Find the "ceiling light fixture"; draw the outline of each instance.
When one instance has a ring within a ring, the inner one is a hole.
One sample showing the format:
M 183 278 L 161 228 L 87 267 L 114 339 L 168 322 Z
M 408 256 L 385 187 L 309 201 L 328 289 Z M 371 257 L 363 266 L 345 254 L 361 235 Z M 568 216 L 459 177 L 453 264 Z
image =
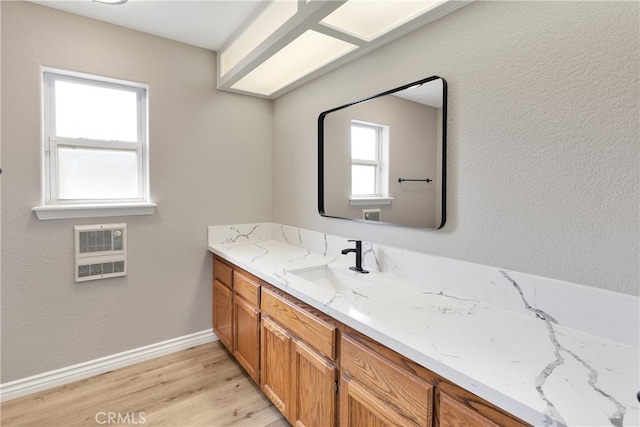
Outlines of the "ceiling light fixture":
M 334 28 L 345 33 L 350 34 L 369 42 L 399 26 L 409 22 L 439 2 L 431 0 L 423 1 L 404 1 L 400 0 L 392 1 L 350 0 L 320 22 L 321 24 Z
M 302 84 L 361 55 L 473 1 L 421 0 L 270 0 L 260 7 L 247 21 L 238 32 L 225 43 L 218 53 L 218 89 L 243 93 L 273 99 Z
M 128 0 L 91 0 L 95 3 L 100 3 L 112 5 L 120 5 L 126 3 L 127 3 Z

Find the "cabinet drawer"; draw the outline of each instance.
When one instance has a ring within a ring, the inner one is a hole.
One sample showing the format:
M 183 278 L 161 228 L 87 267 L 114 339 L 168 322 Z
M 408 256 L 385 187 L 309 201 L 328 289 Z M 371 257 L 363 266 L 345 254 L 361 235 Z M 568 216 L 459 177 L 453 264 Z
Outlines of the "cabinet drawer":
M 216 279 L 228 287 L 232 289 L 232 279 L 233 271 L 231 267 L 216 257 L 214 257 L 213 262 L 213 278 Z
M 323 354 L 331 360 L 336 360 L 336 346 L 337 327 L 327 322 L 319 316 L 312 315 L 316 310 L 305 304 L 291 300 L 277 294 L 275 290 L 265 287 L 262 288 L 261 306 L 262 313 L 268 315 L 282 326 Z
M 354 379 L 371 391 L 381 400 L 390 406 L 400 415 L 421 426 L 430 426 L 432 421 L 433 405 L 433 386 L 395 365 L 349 337 L 343 336 L 341 342 L 341 366 L 343 374 Z
M 455 427 L 459 426 L 472 427 L 499 427 L 499 425 L 489 420 L 473 410 L 458 402 L 444 393 L 440 393 L 440 406 L 439 418 L 441 427 Z
M 252 278 L 237 271 L 234 271 L 234 289 L 235 293 L 243 298 L 248 302 L 257 307 L 259 306 L 260 292 L 260 283 L 254 278 Z
M 454 384 L 443 381 L 438 384 L 435 398 L 438 402 L 436 414 L 439 427 L 530 427 L 530 424 L 526 423 L 503 410 Z

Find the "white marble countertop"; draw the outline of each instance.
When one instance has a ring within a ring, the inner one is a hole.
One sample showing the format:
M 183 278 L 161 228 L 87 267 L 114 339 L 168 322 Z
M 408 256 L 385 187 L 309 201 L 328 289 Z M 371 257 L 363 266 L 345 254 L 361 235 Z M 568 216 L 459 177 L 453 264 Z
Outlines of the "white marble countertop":
M 353 256 L 336 258 L 272 239 L 234 243 L 209 244 L 209 250 L 316 308 L 533 425 L 556 426 L 640 426 L 637 396 L 639 380 L 639 349 L 560 325 L 553 317 L 529 304 L 522 293 L 522 302 L 530 314 L 526 315 L 430 287 L 428 281 L 419 284 L 384 273 L 374 272 L 366 276 L 371 285 L 337 292 L 315 286 L 288 271 L 323 265 L 347 271 Z M 500 273 L 518 289 L 517 283 L 505 272 Z

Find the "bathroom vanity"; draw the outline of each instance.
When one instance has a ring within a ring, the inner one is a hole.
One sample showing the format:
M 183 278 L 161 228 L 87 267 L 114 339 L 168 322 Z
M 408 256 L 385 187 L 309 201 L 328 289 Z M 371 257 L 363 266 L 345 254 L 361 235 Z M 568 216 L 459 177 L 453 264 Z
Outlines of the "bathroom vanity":
M 292 425 L 418 425 L 423 426 L 638 425 L 638 348 L 631 331 L 620 338 L 589 327 L 578 329 L 579 323 L 568 314 L 544 310 L 548 300 L 558 301 L 541 278 L 440 258 L 364 243 L 363 265 L 372 273 L 362 274 L 349 270 L 355 260 L 352 253 L 341 251 L 354 245 L 345 238 L 273 224 L 209 227 L 209 249 L 213 254 L 213 331 Z M 584 288 L 555 281 L 553 292 L 573 290 L 578 312 L 596 300 L 603 308 L 611 305 L 619 318 L 610 322 L 627 322 L 637 316 L 637 298 Z M 486 278 L 486 284 L 474 283 L 466 293 L 459 283 Z M 402 262 L 428 269 L 411 275 Z M 446 277 L 446 270 L 455 271 L 456 281 Z
M 401 425 L 406 426 L 432 426 L 435 419 L 438 426 L 522 426 L 527 424 L 353 329 L 341 323 L 220 257 L 213 255 L 213 329 L 225 346 L 292 425 L 321 426 Z

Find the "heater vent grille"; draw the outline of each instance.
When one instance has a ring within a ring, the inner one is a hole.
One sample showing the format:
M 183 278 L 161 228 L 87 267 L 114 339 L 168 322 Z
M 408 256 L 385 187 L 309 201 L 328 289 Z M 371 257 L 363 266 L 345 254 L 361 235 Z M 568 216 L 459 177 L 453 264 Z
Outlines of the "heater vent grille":
M 104 278 L 123 276 L 127 274 L 126 237 L 126 224 L 111 224 L 99 225 L 75 226 L 75 281 L 79 282 Z
M 364 220 L 373 221 L 381 221 L 381 209 L 363 209 L 362 212 L 363 218 Z

